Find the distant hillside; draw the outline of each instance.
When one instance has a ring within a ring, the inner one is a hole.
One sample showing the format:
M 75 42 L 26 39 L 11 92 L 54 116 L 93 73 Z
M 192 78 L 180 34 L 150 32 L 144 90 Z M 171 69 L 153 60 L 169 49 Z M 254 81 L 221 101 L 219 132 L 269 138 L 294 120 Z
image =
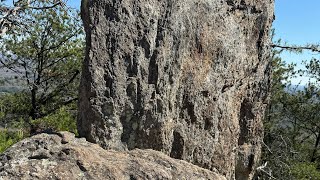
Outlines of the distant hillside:
M 23 90 L 23 84 L 24 84 L 23 80 L 10 70 L 0 69 L 0 94 L 4 93 L 8 93 L 17 92 Z
M 290 85 L 292 86 L 288 86 L 284 89 L 288 92 L 292 92 L 293 93 L 299 91 L 303 91 L 304 90 L 306 86 L 304 85 Z

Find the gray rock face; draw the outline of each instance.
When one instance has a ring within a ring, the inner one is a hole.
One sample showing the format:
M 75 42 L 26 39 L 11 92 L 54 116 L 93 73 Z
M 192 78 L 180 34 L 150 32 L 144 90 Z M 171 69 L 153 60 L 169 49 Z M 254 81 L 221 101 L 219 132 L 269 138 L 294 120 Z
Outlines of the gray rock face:
M 165 0 L 161 1 L 155 0 L 82 0 L 82 15 L 87 36 L 87 47 L 80 92 L 78 128 L 81 135 L 107 149 L 123 150 L 136 148 L 157 150 L 177 159 L 182 159 L 209 170 L 216 169 L 229 179 L 250 179 L 260 155 L 260 141 L 263 135 L 262 124 L 269 83 L 270 40 L 269 33 L 273 17 L 273 0 Z
M 187 180 L 192 179 L 226 180 L 226 178 L 208 170 L 196 166 L 189 163 L 171 158 L 160 152 L 149 150 L 135 150 L 128 152 L 119 152 L 111 150 L 108 151 L 103 149 L 98 145 L 87 142 L 84 138 L 80 139 L 74 138 L 74 134 L 63 132 L 56 135 L 40 134 L 24 140 L 16 144 L 6 151 L 0 157 L 0 180 L 16 180 L 20 179 L 27 180 L 44 179 L 42 180 L 56 179 L 61 179 L 74 180 L 78 179 L 111 180 L 117 180 L 165 179 L 170 180 L 183 179 Z

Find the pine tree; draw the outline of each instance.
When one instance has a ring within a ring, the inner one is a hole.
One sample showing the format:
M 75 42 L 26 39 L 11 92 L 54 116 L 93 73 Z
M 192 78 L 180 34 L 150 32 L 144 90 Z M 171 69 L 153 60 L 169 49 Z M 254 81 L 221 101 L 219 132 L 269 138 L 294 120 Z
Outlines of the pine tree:
M 0 62 L 1 67 L 8 69 L 16 74 L 25 83 L 21 84 L 26 88 L 18 94 L 23 94 L 26 110 L 23 120 L 32 127 L 32 120 L 40 119 L 59 111 L 62 107 L 71 105 L 74 109 L 74 105 L 77 100 L 77 96 L 81 65 L 84 53 L 84 37 L 82 25 L 79 17 L 79 13 L 71 9 L 66 9 L 61 6 L 55 6 L 48 0 L 38 0 L 33 2 L 30 6 L 39 7 L 51 7 L 40 9 L 29 8 L 24 11 L 23 24 L 13 27 L 0 41 L 0 52 L 2 55 Z M 7 113 L 13 113 L 13 110 L 8 109 Z

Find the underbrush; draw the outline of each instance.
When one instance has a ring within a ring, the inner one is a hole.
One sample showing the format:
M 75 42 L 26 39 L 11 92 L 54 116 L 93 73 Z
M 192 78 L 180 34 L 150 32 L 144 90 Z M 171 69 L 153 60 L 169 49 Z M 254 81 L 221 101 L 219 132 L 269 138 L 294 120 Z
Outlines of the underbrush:
M 14 131 L 9 131 L 6 129 L 2 130 L 0 130 L 0 153 L 4 152 L 5 150 L 17 142 L 23 139 L 26 135 L 22 130 Z
M 63 106 L 58 110 L 54 113 L 50 114 L 47 116 L 34 120 L 29 120 L 30 124 L 26 123 L 23 119 L 20 119 L 15 122 L 7 129 L 0 130 L 0 153 L 4 152 L 8 148 L 19 141 L 25 138 L 30 136 L 30 132 L 31 126 L 34 128 L 35 132 L 32 132 L 35 134 L 43 132 L 48 132 L 48 130 L 52 132 L 67 131 L 74 133 L 76 135 L 78 135 L 77 131 L 76 120 L 76 116 L 74 111 L 74 107 Z

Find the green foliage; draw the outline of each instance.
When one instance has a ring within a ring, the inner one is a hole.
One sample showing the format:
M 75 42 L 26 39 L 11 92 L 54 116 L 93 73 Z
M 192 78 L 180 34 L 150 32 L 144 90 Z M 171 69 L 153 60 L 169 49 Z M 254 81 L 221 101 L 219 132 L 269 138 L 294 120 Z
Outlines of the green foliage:
M 258 171 L 258 175 L 259 179 L 286 179 L 290 180 L 295 179 L 320 179 L 319 175 L 320 161 L 320 67 L 320 61 L 316 59 L 304 62 L 305 68 L 299 70 L 295 64 L 287 64 L 283 62 L 279 55 L 284 50 L 294 51 L 300 53 L 305 49 L 314 51 L 315 46 L 301 47 L 295 46 L 291 48 L 290 47 L 273 45 L 276 47 L 281 47 L 273 50 L 272 68 L 273 72 L 272 74 L 270 103 L 267 109 L 264 121 L 265 133 L 262 152 L 262 163 Z M 300 86 L 291 84 L 290 79 L 299 76 L 310 77 L 309 82 Z M 276 43 L 280 44 L 280 40 Z
M 22 12 L 23 16 L 18 16 L 14 17 L 14 22 L 20 25 L 11 26 L 9 31 L 0 38 L 0 66 L 3 72 L 10 71 L 13 77 L 8 76 L 1 79 L 2 90 L 9 93 L 1 93 L 0 98 L 0 131 L 2 127 L 9 127 L 0 132 L 0 153 L 29 134 L 23 132 L 39 132 L 50 129 L 54 131 L 70 131 L 77 134 L 75 115 L 81 65 L 84 54 L 84 34 L 79 14 L 77 11 L 59 5 L 55 5 L 58 1 L 44 0 L 34 0 L 27 3 L 27 1 L 19 1 L 19 5 L 24 7 Z M 13 86 L 18 86 L 14 93 L 11 91 Z M 49 8 L 30 8 L 24 6 L 37 7 L 51 7 Z
M 73 104 L 77 101 L 81 64 L 84 54 L 84 33 L 79 14 L 80 13 L 72 9 L 67 9 L 62 6 L 52 6 L 56 1 L 46 0 L 36 0 L 30 2 L 29 6 L 36 7 L 52 7 L 40 9 L 28 8 L 24 10 L 23 23 L 18 26 L 14 26 L 0 41 L 0 53 L 3 57 L 0 60 L 1 67 L 14 73 L 22 83 L 23 91 L 12 94 L 1 96 L 0 105 L 3 118 L 6 121 L 17 121 L 24 120 L 29 126 L 33 127 L 33 123 L 39 123 L 54 127 L 60 130 L 66 130 L 75 131 L 74 123 L 71 123 L 71 119 L 75 119 L 66 113 L 71 111 L 68 107 L 76 108 Z M 54 118 L 60 118 L 54 123 Z
M 24 132 L 22 130 L 16 131 L 11 131 L 11 132 L 6 129 L 2 130 L 0 130 L 0 154 L 12 145 L 17 142 L 24 138 L 25 136 Z
M 72 109 L 74 109 L 74 107 L 69 107 L 63 106 L 56 112 L 47 116 L 31 121 L 32 124 L 41 130 L 42 129 L 43 130 L 50 129 L 56 131 L 67 131 L 75 133 L 77 136 L 77 131 L 76 120 L 75 116 L 72 112 Z
M 264 141 L 266 145 L 263 150 L 263 161 L 268 162 L 269 172 L 272 172 L 273 176 L 279 179 L 299 179 L 296 175 L 293 170 L 297 171 L 300 166 L 297 166 L 298 163 L 312 163 L 319 164 L 319 146 L 317 143 L 317 139 L 319 139 L 319 118 L 320 116 L 319 111 L 320 105 L 318 100 L 314 102 L 315 96 L 310 96 L 310 92 L 312 88 L 309 87 L 300 91 L 286 92 L 279 98 L 277 104 L 274 100 L 268 115 L 270 120 L 266 119 L 265 124 L 265 136 Z M 282 177 L 285 173 L 286 177 Z
M 1 109 L 0 114 L 0 124 L 10 127 L 10 132 L 6 129 L 1 129 L 0 125 L 0 153 L 28 135 L 25 131 L 30 128 L 30 125 L 34 126 L 39 131 L 51 129 L 53 131 L 67 131 L 75 133 L 77 136 L 76 117 L 75 112 L 76 104 L 74 103 L 67 106 L 63 106 L 55 112 L 44 117 L 34 120 L 30 120 L 30 124 L 26 124 L 26 120 L 22 118 L 32 118 L 25 113 L 28 112 L 28 107 L 24 106 L 28 103 L 24 102 L 25 98 L 23 93 L 18 93 L 14 94 L 9 94 L 3 95 L 0 99 L 0 105 Z
M 21 120 L 27 122 L 29 118 L 29 116 L 28 112 L 30 112 L 30 100 L 28 95 L 24 92 L 17 92 L 19 93 L 4 94 L 0 95 L 0 125 L 3 124 L 8 126 L 12 126 Z
M 320 171 L 316 169 L 316 164 L 312 163 L 307 163 L 303 162 L 305 163 L 297 163 L 293 165 L 291 169 L 293 177 L 300 180 L 316 180 L 320 179 Z
M 285 64 L 278 55 L 282 52 L 275 49 L 272 63 L 273 73 L 270 104 L 267 110 L 266 117 L 264 121 L 265 130 L 264 145 L 262 153 L 262 163 L 268 163 L 258 175 L 262 179 L 289 179 L 319 179 L 320 157 L 320 89 L 319 85 L 320 75 L 319 77 L 320 69 L 319 61 L 315 59 L 305 63 L 306 70 L 295 70 L 295 64 Z M 291 84 L 290 79 L 296 76 L 297 75 L 313 78 L 301 90 L 301 86 Z M 302 50 L 299 47 L 299 52 Z

